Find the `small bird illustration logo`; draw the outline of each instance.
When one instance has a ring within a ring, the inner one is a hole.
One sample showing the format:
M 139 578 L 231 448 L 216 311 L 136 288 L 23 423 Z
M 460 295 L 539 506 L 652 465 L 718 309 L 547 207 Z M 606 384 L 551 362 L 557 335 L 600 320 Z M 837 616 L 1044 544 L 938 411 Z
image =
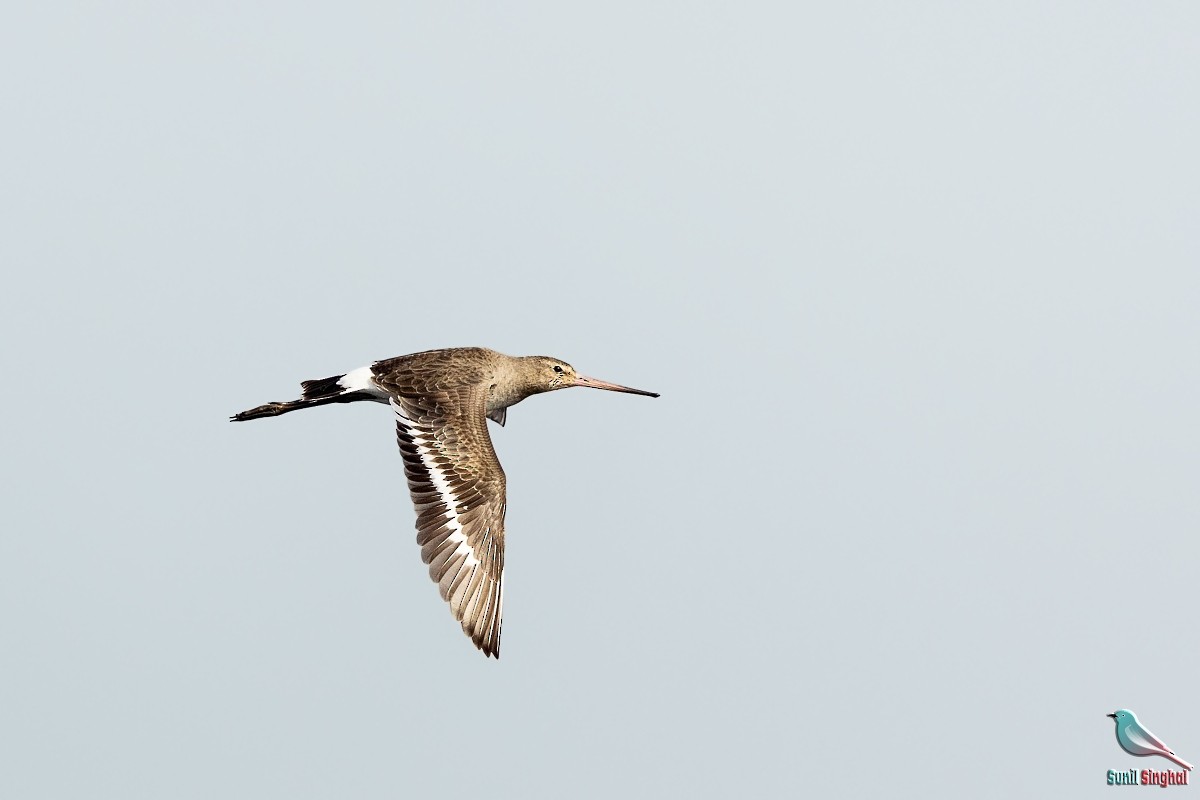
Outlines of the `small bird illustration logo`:
M 1194 766 L 1176 756 L 1171 749 L 1140 722 L 1134 712 L 1126 709 L 1122 709 L 1107 715 L 1116 721 L 1116 737 L 1121 747 L 1130 754 L 1137 756 L 1146 756 L 1157 755 L 1174 762 L 1187 770 L 1192 770 Z

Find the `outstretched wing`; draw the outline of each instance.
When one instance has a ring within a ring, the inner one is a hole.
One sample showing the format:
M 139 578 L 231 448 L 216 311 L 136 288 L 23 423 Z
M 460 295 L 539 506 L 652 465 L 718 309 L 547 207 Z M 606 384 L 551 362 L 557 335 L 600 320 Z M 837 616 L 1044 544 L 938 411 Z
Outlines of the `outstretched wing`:
M 397 438 L 404 461 L 410 491 L 417 513 L 417 540 L 431 575 L 464 631 L 485 654 L 498 658 L 502 618 L 502 589 L 504 557 L 505 476 L 488 435 L 485 392 L 470 386 L 392 395 L 391 402 L 397 418 Z

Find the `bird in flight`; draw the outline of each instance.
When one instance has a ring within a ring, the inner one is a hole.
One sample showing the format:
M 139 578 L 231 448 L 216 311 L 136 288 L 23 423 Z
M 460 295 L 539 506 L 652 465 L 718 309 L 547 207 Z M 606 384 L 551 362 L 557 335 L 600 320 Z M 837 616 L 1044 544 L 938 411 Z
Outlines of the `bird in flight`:
M 507 408 L 532 395 L 577 386 L 656 397 L 660 395 L 583 376 L 563 360 L 545 356 L 512 357 L 485 348 L 456 348 L 427 351 L 380 361 L 341 375 L 303 382 L 300 400 L 268 403 L 231 416 L 231 421 L 245 421 L 333 403 L 368 401 L 390 404 L 396 418 L 396 434 L 416 515 L 417 540 L 431 576 L 464 631 L 485 655 L 498 658 L 502 618 L 506 479 L 487 430 L 487 419 L 504 426 Z
M 1139 721 L 1135 713 L 1125 708 L 1106 715 L 1116 722 L 1116 735 L 1119 745 L 1126 751 L 1135 756 L 1143 756 L 1158 755 L 1171 761 L 1190 771 L 1194 767 L 1179 757 Z

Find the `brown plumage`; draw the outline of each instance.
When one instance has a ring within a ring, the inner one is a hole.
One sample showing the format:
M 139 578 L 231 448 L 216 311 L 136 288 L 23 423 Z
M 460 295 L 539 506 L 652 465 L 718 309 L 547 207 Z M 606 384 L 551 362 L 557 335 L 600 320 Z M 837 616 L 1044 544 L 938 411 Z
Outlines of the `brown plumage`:
M 397 437 L 416 514 L 417 538 L 425 564 L 463 630 L 485 654 L 498 658 L 502 616 L 504 554 L 505 474 L 497 458 L 487 428 L 487 418 L 504 425 L 507 408 L 534 394 L 578 385 L 658 397 L 652 393 L 581 376 L 567 362 L 546 356 L 513 357 L 483 348 L 456 348 L 423 352 L 380 361 L 341 376 L 302 382 L 303 397 L 295 401 L 270 403 L 232 416 L 232 421 L 244 421 L 324 404 L 363 401 L 387 402 L 395 411 Z

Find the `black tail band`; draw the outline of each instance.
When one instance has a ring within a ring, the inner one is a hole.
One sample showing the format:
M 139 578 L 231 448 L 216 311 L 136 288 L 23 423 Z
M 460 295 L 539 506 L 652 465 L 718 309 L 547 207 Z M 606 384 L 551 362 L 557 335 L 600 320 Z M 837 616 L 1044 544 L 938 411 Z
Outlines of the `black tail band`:
M 324 396 L 308 397 L 309 393 L 307 384 L 323 383 L 323 381 L 305 382 L 305 399 L 293 401 L 268 403 L 231 416 L 230 421 L 246 421 L 265 417 L 276 416 L 296 410 L 334 403 L 346 403 L 358 401 L 375 400 L 374 396 L 367 392 L 359 391 L 342 393 L 332 396 Z

